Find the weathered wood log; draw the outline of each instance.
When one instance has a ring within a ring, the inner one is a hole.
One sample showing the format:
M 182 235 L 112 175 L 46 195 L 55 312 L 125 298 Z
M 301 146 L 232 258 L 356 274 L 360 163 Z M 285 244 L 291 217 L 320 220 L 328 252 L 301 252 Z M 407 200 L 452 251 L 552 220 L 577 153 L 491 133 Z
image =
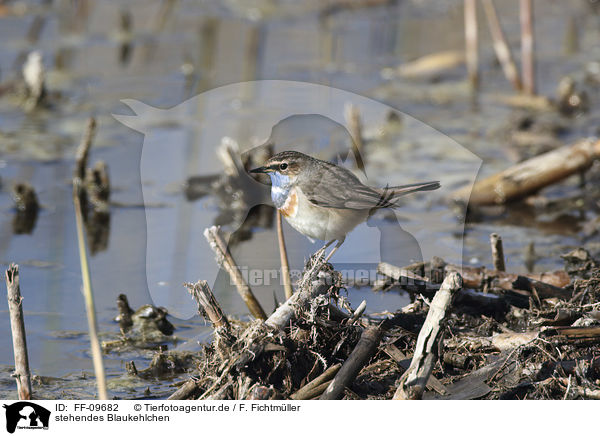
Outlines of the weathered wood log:
M 9 312 L 13 343 L 13 348 L 15 363 L 15 369 L 14 376 L 16 381 L 19 399 L 24 400 L 30 400 L 32 396 L 31 375 L 29 366 L 25 327 L 22 306 L 22 300 L 19 284 L 19 274 L 18 265 L 11 264 L 5 274 Z
M 405 78 L 416 78 L 435 75 L 455 68 L 465 63 L 465 51 L 451 50 L 429 54 L 398 66 L 395 70 L 390 71 L 395 75 Z
M 238 292 L 249 309 L 251 314 L 257 319 L 266 320 L 267 316 L 261 305 L 255 297 L 246 281 L 244 279 L 226 245 L 219 233 L 219 227 L 213 226 L 204 230 L 204 235 L 216 255 L 217 263 L 227 271 L 235 285 Z
M 508 273 L 503 271 L 491 270 L 484 267 L 476 267 L 461 265 L 446 264 L 444 268 L 446 272 L 459 272 L 463 279 L 464 286 L 468 288 L 480 289 L 487 285 L 488 286 L 492 285 L 507 290 L 513 289 L 513 283 L 519 276 L 519 274 Z M 570 278 L 567 272 L 563 270 L 555 270 L 557 271 L 545 272 L 537 274 L 522 274 L 522 276 L 558 287 L 564 287 L 570 283 Z
M 377 349 L 383 333 L 383 329 L 378 326 L 369 326 L 362 334 L 357 344 L 323 394 L 318 398 L 321 400 L 337 400 L 343 397 L 345 388 L 351 384 L 362 368 L 366 365 Z
M 496 270 L 506 272 L 502 240 L 502 239 L 497 233 L 492 233 L 490 236 L 490 240 L 492 255 L 493 265 Z
M 400 378 L 400 384 L 395 393 L 394 399 L 421 399 L 426 385 L 437 358 L 437 350 L 442 331 L 441 324 L 445 317 L 454 295 L 463 285 L 461 277 L 458 273 L 452 272 L 447 275 L 440 289 L 432 300 L 425 322 L 419 333 L 415 350 L 410 367 Z
M 192 379 L 189 379 L 176 391 L 167 398 L 169 400 L 184 400 L 193 398 L 194 394 L 198 392 L 198 386 L 196 380 Z
M 475 206 L 502 204 L 528 196 L 535 193 L 545 187 L 560 181 L 571 175 L 583 172 L 591 166 L 594 160 L 600 158 L 600 140 L 590 139 L 585 139 L 577 142 L 543 154 L 517 164 L 512 167 L 491 176 L 476 183 L 471 189 L 470 185 L 455 191 L 452 196 L 456 201 Z
M 291 399 L 296 400 L 305 400 L 313 398 L 321 394 L 327 387 L 331 379 L 333 379 L 341 367 L 341 364 L 337 364 L 330 367 L 321 374 L 290 396 Z
M 569 300 L 572 296 L 572 291 L 563 287 L 559 287 L 537 280 L 523 276 L 518 276 L 516 280 L 512 282 L 512 287 L 515 289 L 528 291 L 533 293 L 535 291 L 540 299 L 553 298 L 559 298 L 565 300 Z

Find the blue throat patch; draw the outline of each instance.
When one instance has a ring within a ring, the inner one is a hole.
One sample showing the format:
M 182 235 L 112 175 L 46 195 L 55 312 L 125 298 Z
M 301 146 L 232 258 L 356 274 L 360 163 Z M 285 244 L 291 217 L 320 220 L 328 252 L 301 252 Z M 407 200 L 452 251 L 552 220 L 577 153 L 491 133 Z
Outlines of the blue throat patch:
M 291 181 L 289 176 L 280 174 L 279 172 L 271 172 L 269 174 L 272 183 L 271 194 L 272 199 L 275 206 L 278 209 L 282 207 L 287 199 L 289 192 L 291 188 Z

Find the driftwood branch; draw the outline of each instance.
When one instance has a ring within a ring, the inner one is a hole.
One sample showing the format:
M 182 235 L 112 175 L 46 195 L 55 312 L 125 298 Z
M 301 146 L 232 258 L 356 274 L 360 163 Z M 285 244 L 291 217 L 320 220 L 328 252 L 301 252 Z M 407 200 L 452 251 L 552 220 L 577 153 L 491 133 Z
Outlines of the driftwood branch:
M 409 369 L 400 377 L 400 385 L 396 391 L 393 399 L 421 399 L 430 375 L 437 358 L 437 348 L 442 332 L 441 324 L 445 317 L 455 293 L 462 288 L 462 279 L 458 273 L 448 273 L 440 289 L 432 300 L 425 322 L 419 333 L 415 350 Z
M 204 230 L 204 235 L 216 255 L 217 263 L 227 271 L 235 285 L 238 292 L 249 309 L 251 314 L 257 319 L 266 320 L 267 318 L 266 314 L 247 283 L 244 279 L 219 232 L 219 227 L 213 226 Z
M 383 333 L 383 329 L 378 326 L 369 326 L 363 333 L 356 346 L 348 358 L 344 363 L 336 375 L 320 398 L 322 400 L 337 400 L 343 397 L 345 388 L 351 384 L 361 370 L 374 354 L 377 349 Z
M 19 399 L 24 400 L 30 400 L 32 396 L 31 375 L 29 365 L 27 348 L 25 327 L 22 306 L 22 298 L 20 293 L 18 265 L 11 264 L 9 268 L 5 273 L 10 320 L 12 334 L 15 365 L 15 370 L 14 375 L 16 380 Z
M 473 186 L 464 187 L 454 192 L 452 196 L 456 201 L 466 203 L 472 206 L 492 205 L 505 203 L 522 198 L 535 193 L 545 187 L 560 181 L 569 176 L 585 171 L 592 165 L 594 160 L 600 158 L 600 140 L 586 139 L 571 145 L 561 147 L 517 164 L 512 167 L 478 182 Z

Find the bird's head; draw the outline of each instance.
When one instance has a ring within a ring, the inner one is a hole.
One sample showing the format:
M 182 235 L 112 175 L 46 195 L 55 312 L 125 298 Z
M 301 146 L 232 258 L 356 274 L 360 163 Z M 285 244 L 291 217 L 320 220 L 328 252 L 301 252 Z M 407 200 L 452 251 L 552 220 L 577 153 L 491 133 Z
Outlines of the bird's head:
M 273 186 L 282 188 L 291 186 L 295 181 L 302 170 L 308 166 L 312 158 L 299 152 L 291 151 L 284 151 L 275 155 L 265 162 L 264 166 L 250 170 L 250 173 L 264 173 L 269 175 Z

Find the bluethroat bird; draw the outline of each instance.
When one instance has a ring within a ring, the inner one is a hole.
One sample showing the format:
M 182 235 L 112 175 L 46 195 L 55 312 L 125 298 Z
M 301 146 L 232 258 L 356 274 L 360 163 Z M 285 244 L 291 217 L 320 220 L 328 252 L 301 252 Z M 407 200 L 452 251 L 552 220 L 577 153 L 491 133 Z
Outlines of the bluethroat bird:
M 328 241 L 322 249 L 323 251 L 337 240 L 337 244 L 325 259 L 327 262 L 345 240 L 346 235 L 378 209 L 398 207 L 397 199 L 412 192 L 434 190 L 440 188 L 440 183 L 436 181 L 384 188 L 375 188 L 364 185 L 354 174 L 347 169 L 325 161 L 320 160 L 296 151 L 284 151 L 273 156 L 261 167 L 251 170 L 250 173 L 265 173 L 269 175 L 272 183 L 271 190 L 271 197 L 275 206 L 287 220 L 292 227 L 309 238 Z

